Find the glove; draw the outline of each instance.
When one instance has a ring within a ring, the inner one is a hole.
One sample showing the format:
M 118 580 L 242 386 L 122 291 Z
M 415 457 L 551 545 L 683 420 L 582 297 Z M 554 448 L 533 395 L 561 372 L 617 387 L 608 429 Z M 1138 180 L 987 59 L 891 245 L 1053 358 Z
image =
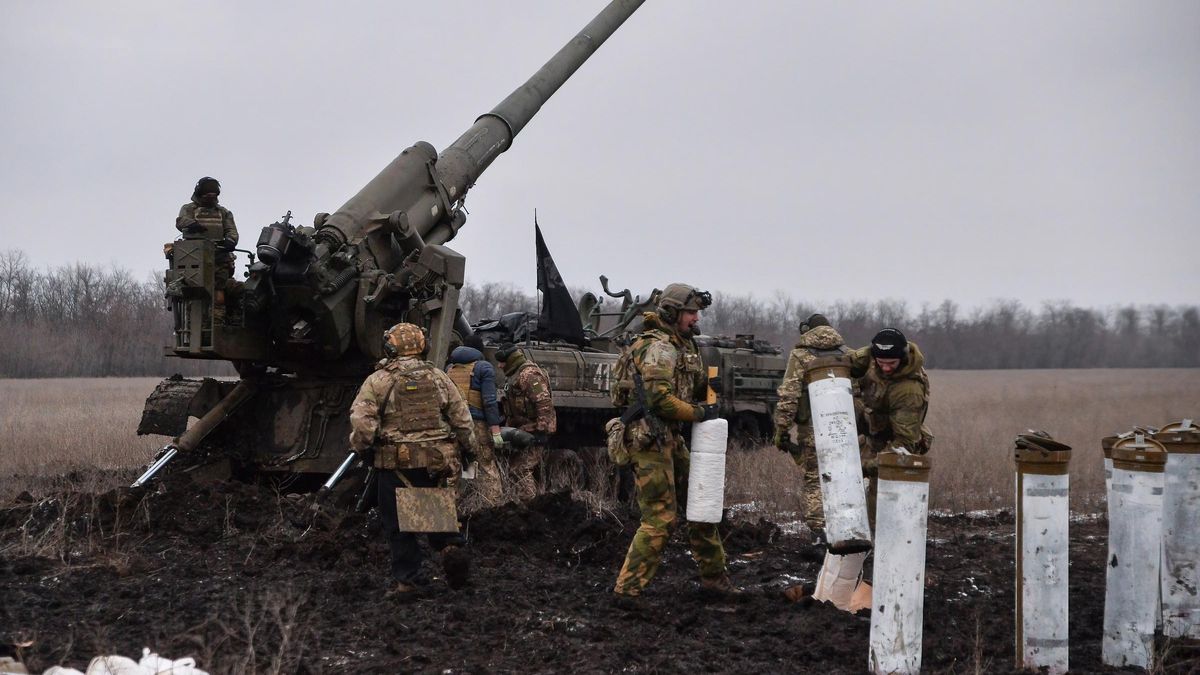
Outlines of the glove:
M 194 219 L 186 222 L 183 226 L 184 231 L 190 233 L 198 233 L 204 231 L 204 226 L 200 223 Z
M 364 449 L 357 451 L 358 455 L 363 466 L 370 467 L 374 467 L 375 447 L 368 447 Z
M 772 444 L 778 449 L 785 452 L 790 452 L 789 447 L 790 443 L 787 438 L 785 430 L 781 429 L 777 429 L 774 434 L 772 441 Z
M 506 443 L 502 436 L 501 432 L 492 432 L 492 441 L 493 447 L 498 449 L 505 447 Z
M 711 389 L 719 394 L 723 392 L 723 379 L 719 376 L 715 376 L 708 379 L 708 385 Z
M 216 244 L 216 248 L 221 251 L 228 252 L 233 251 L 236 247 L 236 243 L 230 238 L 226 238 Z
M 701 422 L 716 419 L 720 416 L 719 406 L 716 404 L 704 404 L 698 406 L 697 422 Z
M 461 478 L 462 470 L 462 465 L 457 455 L 447 458 L 447 464 L 445 482 L 446 487 L 453 488 L 457 486 Z

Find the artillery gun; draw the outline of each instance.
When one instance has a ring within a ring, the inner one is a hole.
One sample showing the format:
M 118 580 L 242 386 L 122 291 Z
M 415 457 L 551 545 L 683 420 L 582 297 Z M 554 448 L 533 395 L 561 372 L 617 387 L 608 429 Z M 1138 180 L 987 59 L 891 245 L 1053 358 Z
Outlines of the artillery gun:
M 445 245 L 465 224 L 464 198 L 482 173 L 504 150 L 553 94 L 641 4 L 643 0 L 613 0 L 545 65 L 490 112 L 483 115 L 441 154 L 423 140 L 406 149 L 336 212 L 317 214 L 311 227 L 292 225 L 289 216 L 262 229 L 239 300 L 219 306 L 222 293 L 214 287 L 214 241 L 184 238 L 167 245 L 167 299 L 174 318 L 174 338 L 166 353 L 183 358 L 232 361 L 240 381 L 165 379 L 148 398 L 138 432 L 175 436 L 135 485 L 144 483 L 180 454 L 192 457 L 194 463 L 208 462 L 208 456 L 230 462 L 232 472 L 273 473 L 314 483 L 337 469 L 348 448 L 348 409 L 361 383 L 383 355 L 382 334 L 389 326 L 404 320 L 427 328 L 430 361 L 443 364 L 454 333 L 470 331 L 458 310 L 459 293 L 464 281 L 465 258 Z M 189 416 L 199 419 L 188 428 Z
M 601 275 L 600 280 L 605 296 L 621 300 L 619 306 L 609 309 L 604 298 L 588 291 L 578 301 L 578 311 L 588 342 L 586 347 L 537 339 L 537 316 L 521 311 L 472 325 L 472 329 L 494 348 L 507 341 L 519 344 L 527 359 L 541 366 L 549 377 L 558 420 L 558 430 L 550 445 L 567 448 L 604 445 L 604 422 L 621 413 L 612 406 L 609 393 L 612 372 L 621 351 L 641 330 L 643 312 L 652 310 L 661 291 L 655 289 L 643 299 L 627 289 L 617 292 L 610 291 L 608 277 Z M 729 419 L 733 436 L 745 442 L 756 442 L 769 437 L 772 427 L 772 414 L 778 397 L 776 392 L 786 370 L 787 356 L 778 348 L 751 335 L 730 337 L 701 335 L 696 338 L 705 365 L 718 367 L 723 390 L 717 392 L 723 418 Z

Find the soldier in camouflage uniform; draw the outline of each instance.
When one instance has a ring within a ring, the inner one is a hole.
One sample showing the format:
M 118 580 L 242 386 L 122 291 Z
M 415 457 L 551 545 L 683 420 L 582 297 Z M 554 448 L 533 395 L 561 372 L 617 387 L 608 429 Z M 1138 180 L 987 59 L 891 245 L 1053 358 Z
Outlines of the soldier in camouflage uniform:
M 874 523 L 878 471 L 876 454 L 902 448 L 914 454 L 925 454 L 931 447 L 933 436 L 924 424 L 929 405 L 929 381 L 923 366 L 924 358 L 916 343 L 910 342 L 896 328 L 885 328 L 873 337 L 870 345 L 850 352 L 851 376 L 857 378 L 864 406 L 867 446 L 864 453 L 864 473 L 870 477 L 868 493 L 868 513 Z
M 176 228 L 183 233 L 185 239 L 204 239 L 216 242 L 217 252 L 215 256 L 214 287 L 218 294 L 214 304 L 224 304 L 224 295 L 235 296 L 240 293 L 243 284 L 233 279 L 235 260 L 233 251 L 238 241 L 238 232 L 231 211 L 218 203 L 220 184 L 215 178 L 204 177 L 197 182 L 191 200 L 180 208 L 176 221 Z
M 684 284 L 669 284 L 660 296 L 657 311 L 643 314 L 643 331 L 629 348 L 633 367 L 640 376 L 646 405 L 645 416 L 627 426 L 626 439 L 634 467 L 641 520 L 613 590 L 618 597 L 638 596 L 653 578 L 678 515 L 679 504 L 685 503 L 690 455 L 682 434 L 683 423 L 712 420 L 719 416 L 716 404 L 695 405 L 706 394 L 707 378 L 695 340 L 700 311 L 711 303 L 711 295 Z M 736 592 L 727 575 L 725 554 L 716 524 L 688 522 L 689 545 L 699 566 L 702 587 L 716 591 Z
M 391 574 L 395 584 L 391 594 L 410 593 L 426 582 L 420 571 L 422 556 L 415 534 L 399 530 L 395 491 L 400 487 L 456 486 L 461 473 L 461 453 L 469 450 L 474 442 L 471 415 L 457 388 L 446 374 L 420 357 L 425 348 L 423 331 L 416 325 L 400 322 L 385 333 L 385 350 L 390 354 L 365 381 L 351 407 L 350 447 L 361 453 L 373 447 L 373 464 L 378 470 L 378 503 L 384 531 L 390 548 Z M 430 533 L 429 540 L 431 547 L 442 552 L 443 565 L 448 568 L 464 542 L 458 533 Z
M 509 465 L 520 501 L 528 501 L 536 495 L 534 471 L 541 465 L 548 439 L 556 430 L 556 417 L 548 375 L 542 368 L 526 359 L 525 355 L 512 344 L 498 350 L 495 356 L 503 368 L 506 376 L 504 405 L 507 424 L 533 435 L 534 441 L 528 448 L 518 450 L 510 459 Z
M 791 351 L 783 380 L 778 389 L 779 400 L 774 413 L 774 444 L 780 449 L 790 453 L 797 466 L 801 467 L 804 505 L 804 522 L 818 538 L 824 527 L 824 518 L 810 407 L 804 384 L 808 364 L 819 357 L 845 355 L 848 351 L 841 336 L 822 314 L 813 314 L 800 325 L 800 338 L 795 348 Z M 789 437 L 792 424 L 796 425 L 796 442 L 792 443 Z

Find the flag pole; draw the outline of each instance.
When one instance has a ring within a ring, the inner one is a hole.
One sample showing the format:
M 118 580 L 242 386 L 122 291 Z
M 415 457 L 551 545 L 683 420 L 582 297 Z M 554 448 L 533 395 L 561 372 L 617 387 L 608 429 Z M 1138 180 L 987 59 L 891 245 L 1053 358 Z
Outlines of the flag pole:
M 536 275 L 539 268 L 540 262 L 537 258 L 536 235 L 538 228 L 537 211 L 536 206 L 534 210 L 535 234 L 535 292 L 537 303 L 537 319 L 535 324 L 540 330 L 540 323 L 542 312 L 542 293 L 540 287 L 537 283 L 537 279 Z M 526 330 L 526 348 L 530 347 L 530 331 Z

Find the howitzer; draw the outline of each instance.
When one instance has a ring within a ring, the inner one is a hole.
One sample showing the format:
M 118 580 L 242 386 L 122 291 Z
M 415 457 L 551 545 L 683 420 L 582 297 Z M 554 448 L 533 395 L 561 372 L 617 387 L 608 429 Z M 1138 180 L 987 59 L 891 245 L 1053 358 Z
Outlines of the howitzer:
M 206 239 L 181 239 L 169 246 L 166 294 L 174 319 L 174 338 L 166 353 L 177 357 L 231 360 L 244 381 L 254 381 L 257 393 L 221 430 L 200 436 L 258 470 L 325 475 L 335 470 L 348 436 L 348 407 L 363 379 L 382 356 L 382 331 L 403 320 L 428 329 L 428 360 L 442 365 L 454 333 L 469 334 L 470 328 L 458 312 L 459 292 L 464 282 L 465 258 L 444 245 L 456 235 L 467 219 L 463 200 L 480 175 L 504 151 L 550 97 L 641 4 L 643 0 L 613 0 L 541 69 L 439 154 L 429 142 L 412 144 L 336 211 L 316 215 L 312 226 L 295 226 L 289 216 L 262 229 L 256 244 L 257 261 L 250 265 L 246 281 L 223 306 L 213 304 L 222 297 L 214 286 L 216 244 Z M 138 433 L 180 433 L 199 406 L 187 394 L 199 384 L 176 379 L 149 398 Z M 178 442 L 176 452 L 164 454 L 154 471 L 186 449 Z M 229 383 L 218 383 L 218 389 L 228 396 Z

